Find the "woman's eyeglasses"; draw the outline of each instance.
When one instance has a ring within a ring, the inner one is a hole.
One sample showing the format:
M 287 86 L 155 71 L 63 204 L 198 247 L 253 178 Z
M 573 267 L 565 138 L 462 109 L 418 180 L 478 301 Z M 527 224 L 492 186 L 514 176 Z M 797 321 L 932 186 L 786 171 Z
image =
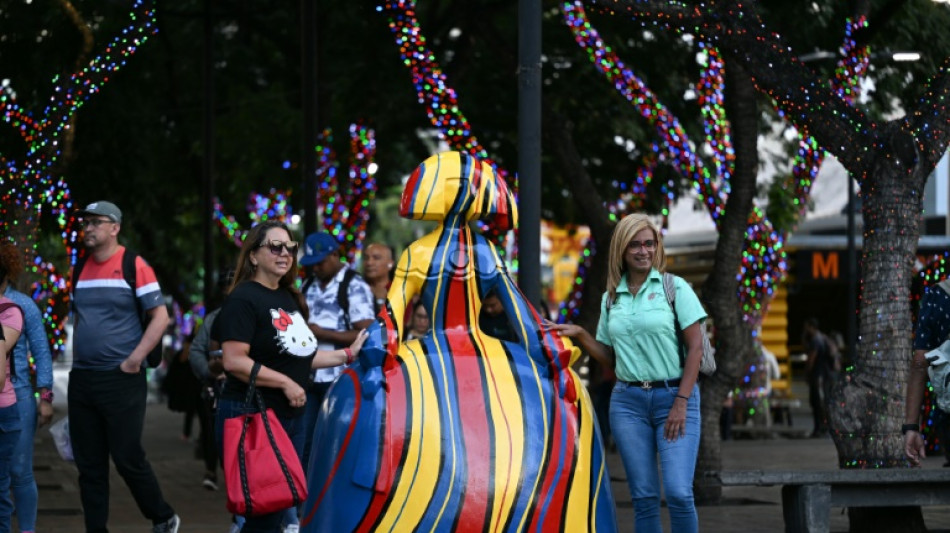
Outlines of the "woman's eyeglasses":
M 278 256 L 281 255 L 283 248 L 292 256 L 296 255 L 298 249 L 299 243 L 295 241 L 287 241 L 272 240 L 261 243 L 260 247 L 267 247 L 271 253 Z
M 654 240 L 646 240 L 644 241 L 631 241 L 628 245 L 628 249 L 636 251 L 642 248 L 648 251 L 652 251 L 656 248 L 657 242 Z

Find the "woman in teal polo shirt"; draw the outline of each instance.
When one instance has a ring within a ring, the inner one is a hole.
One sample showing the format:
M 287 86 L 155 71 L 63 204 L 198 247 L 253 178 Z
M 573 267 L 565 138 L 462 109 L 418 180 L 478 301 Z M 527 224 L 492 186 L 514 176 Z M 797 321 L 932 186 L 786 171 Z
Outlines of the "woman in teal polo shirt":
M 698 531 L 698 520 L 693 497 L 692 483 L 700 439 L 700 400 L 697 382 L 702 352 L 703 320 L 707 317 L 696 295 L 684 280 L 675 277 L 675 303 L 679 324 L 674 326 L 674 316 L 665 294 L 662 281 L 665 253 L 658 228 L 644 215 L 634 214 L 623 218 L 615 229 L 610 245 L 607 289 L 602 298 L 601 313 L 595 337 L 579 326 L 570 324 L 553 325 L 552 329 L 575 339 L 581 347 L 602 364 L 615 366 L 617 382 L 612 392 L 610 406 L 610 426 L 623 461 L 634 506 L 637 533 L 662 531 L 660 516 L 660 472 L 662 477 L 672 531 L 688 533 Z M 682 358 L 676 328 L 683 330 L 687 354 Z

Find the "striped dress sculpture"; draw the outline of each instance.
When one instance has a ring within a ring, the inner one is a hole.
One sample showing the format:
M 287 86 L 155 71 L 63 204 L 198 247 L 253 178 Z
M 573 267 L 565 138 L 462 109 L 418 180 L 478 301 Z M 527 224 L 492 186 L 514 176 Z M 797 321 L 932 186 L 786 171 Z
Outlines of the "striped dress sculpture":
M 616 518 L 602 442 L 587 392 L 570 366 L 580 353 L 569 341 L 542 329 L 538 314 L 513 284 L 494 246 L 469 225 L 478 218 L 500 232 L 514 226 L 518 217 L 513 197 L 491 166 L 461 152 L 446 152 L 428 158 L 410 175 L 399 208 L 405 218 L 439 221 L 439 228 L 410 245 L 400 258 L 386 309 L 382 310 L 356 363 L 347 369 L 330 390 L 318 418 L 308 475 L 309 495 L 300 516 L 303 532 L 381 531 L 616 531 Z M 482 297 L 492 291 L 498 294 L 520 340 L 508 343 L 483 333 L 477 326 Z M 431 330 L 424 338 L 403 342 L 405 309 L 417 295 L 431 316 Z

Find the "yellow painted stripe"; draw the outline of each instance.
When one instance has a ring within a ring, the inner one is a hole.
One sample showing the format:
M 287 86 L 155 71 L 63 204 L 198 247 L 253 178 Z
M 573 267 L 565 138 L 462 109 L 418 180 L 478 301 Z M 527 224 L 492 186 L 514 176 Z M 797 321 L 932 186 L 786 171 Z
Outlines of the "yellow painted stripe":
M 563 531 L 581 531 L 588 530 L 588 517 L 594 516 L 590 509 L 591 496 L 590 491 L 592 475 L 597 475 L 599 481 L 604 472 L 592 473 L 591 468 L 593 463 L 594 437 L 594 427 L 593 406 L 579 378 L 572 369 L 568 369 L 573 380 L 577 394 L 576 404 L 580 413 L 579 437 L 576 451 L 578 458 L 574 469 L 573 478 L 568 493 L 567 509 Z
M 438 469 L 431 467 L 431 458 L 442 455 L 440 421 L 438 415 L 436 389 L 426 366 L 424 354 L 410 351 L 406 344 L 400 347 L 400 356 L 405 365 L 405 374 L 409 380 L 407 391 L 410 395 L 408 399 L 412 406 L 409 437 L 405 459 L 391 502 L 380 522 L 377 531 L 394 531 L 398 525 L 401 531 L 406 525 L 418 523 L 428 507 L 429 499 L 421 495 L 433 494 L 438 478 Z

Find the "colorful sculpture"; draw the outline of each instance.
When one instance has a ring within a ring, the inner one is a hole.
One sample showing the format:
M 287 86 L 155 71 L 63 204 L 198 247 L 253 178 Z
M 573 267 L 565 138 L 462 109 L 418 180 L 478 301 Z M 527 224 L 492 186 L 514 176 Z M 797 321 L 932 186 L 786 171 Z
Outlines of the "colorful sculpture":
M 490 165 L 461 152 L 445 152 L 429 158 L 412 173 L 402 197 L 401 214 L 406 218 L 439 221 L 440 227 L 412 244 L 401 256 L 387 301 L 356 364 L 347 369 L 330 390 L 315 428 L 314 451 L 308 470 L 309 495 L 300 518 L 303 531 L 616 531 L 616 517 L 602 441 L 587 393 L 570 366 L 580 353 L 569 341 L 542 329 L 538 314 L 514 285 L 493 245 L 470 228 L 469 221 L 481 219 L 503 231 L 515 225 L 517 213 L 513 197 Z M 498 294 L 520 340 L 507 343 L 481 332 L 477 325 L 483 297 L 492 290 Z M 418 295 L 431 317 L 431 330 L 424 338 L 401 343 L 406 306 Z

